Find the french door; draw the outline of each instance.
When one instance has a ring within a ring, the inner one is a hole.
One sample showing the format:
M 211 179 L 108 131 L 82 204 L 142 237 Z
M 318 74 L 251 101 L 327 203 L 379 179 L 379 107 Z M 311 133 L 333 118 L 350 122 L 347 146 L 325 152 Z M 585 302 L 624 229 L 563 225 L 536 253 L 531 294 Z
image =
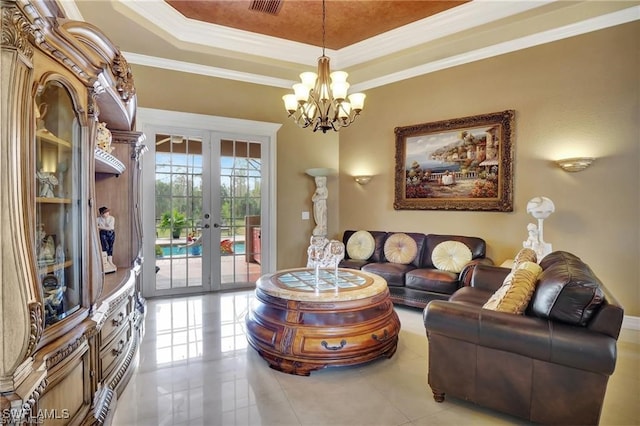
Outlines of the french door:
M 145 253 L 143 294 L 148 297 L 174 295 L 252 287 L 262 272 L 265 258 L 262 247 L 268 248 L 269 232 L 261 226 L 265 221 L 264 207 L 269 205 L 269 190 L 265 191 L 269 166 L 265 159 L 269 155 L 265 138 L 260 137 L 156 125 L 144 128 L 150 153 L 146 154 L 143 177 L 143 216 L 145 220 Z M 149 245 L 153 245 L 153 255 L 149 256 Z

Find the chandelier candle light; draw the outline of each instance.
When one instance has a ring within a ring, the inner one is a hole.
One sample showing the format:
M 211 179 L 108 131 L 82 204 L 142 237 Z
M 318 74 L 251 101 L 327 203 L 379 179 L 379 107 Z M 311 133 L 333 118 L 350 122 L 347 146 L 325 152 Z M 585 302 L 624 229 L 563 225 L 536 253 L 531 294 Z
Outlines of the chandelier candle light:
M 294 94 L 288 94 L 283 97 L 285 107 L 289 114 L 288 117 L 292 118 L 299 127 L 306 128 L 312 126 L 312 131 L 322 130 L 323 134 L 330 130 L 338 131 L 340 128 L 349 126 L 362 111 L 366 95 L 362 93 L 356 93 L 346 96 L 350 85 L 347 81 L 348 74 L 343 71 L 330 72 L 330 58 L 325 55 L 325 0 L 322 4 L 322 56 L 318 58 L 318 73 L 304 72 L 300 74 L 301 83 L 293 85 Z

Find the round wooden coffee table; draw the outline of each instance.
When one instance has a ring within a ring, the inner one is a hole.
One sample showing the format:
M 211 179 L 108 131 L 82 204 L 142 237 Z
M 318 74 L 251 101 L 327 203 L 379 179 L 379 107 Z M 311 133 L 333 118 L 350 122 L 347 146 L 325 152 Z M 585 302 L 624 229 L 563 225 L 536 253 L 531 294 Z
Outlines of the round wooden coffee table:
M 383 357 L 392 357 L 397 347 L 400 321 L 393 308 L 386 282 L 382 277 L 362 271 L 349 269 L 339 269 L 336 277 L 334 270 L 321 270 L 316 282 L 314 270 L 301 268 L 280 271 L 262 276 L 257 282 L 254 302 L 246 318 L 248 341 L 269 364 L 271 368 L 290 374 L 307 375 L 312 371 L 329 366 L 341 366 L 359 364 Z

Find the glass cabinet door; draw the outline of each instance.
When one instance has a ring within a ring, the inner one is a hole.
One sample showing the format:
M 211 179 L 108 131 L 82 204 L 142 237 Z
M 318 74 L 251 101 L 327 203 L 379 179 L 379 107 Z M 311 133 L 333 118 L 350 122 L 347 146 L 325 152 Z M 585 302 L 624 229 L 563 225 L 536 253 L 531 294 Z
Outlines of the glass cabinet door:
M 52 325 L 79 309 L 82 300 L 81 287 L 82 254 L 81 245 L 81 176 L 80 127 L 73 106 L 72 98 L 66 87 L 58 82 L 53 81 L 47 83 L 41 94 L 36 97 L 36 225 L 36 252 L 38 272 L 43 294 L 45 313 L 45 326 Z

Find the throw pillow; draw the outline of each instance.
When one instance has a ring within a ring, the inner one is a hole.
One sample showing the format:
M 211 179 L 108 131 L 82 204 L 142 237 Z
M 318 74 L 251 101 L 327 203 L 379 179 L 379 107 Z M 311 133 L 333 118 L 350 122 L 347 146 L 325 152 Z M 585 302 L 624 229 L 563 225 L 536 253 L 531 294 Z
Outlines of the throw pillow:
M 414 239 L 404 233 L 394 233 L 386 239 L 384 246 L 384 253 L 387 260 L 392 263 L 405 264 L 411 263 L 417 257 L 417 245 Z
M 520 263 L 528 261 L 531 262 L 537 262 L 537 255 L 535 251 L 530 248 L 522 248 L 517 254 L 514 259 L 514 261 L 512 269 L 515 270 Z
M 366 260 L 371 257 L 375 249 L 375 241 L 373 236 L 368 231 L 360 230 L 350 236 L 347 242 L 346 248 L 349 258 L 357 260 Z
M 433 248 L 431 260 L 436 269 L 457 273 L 461 272 L 465 265 L 472 260 L 472 253 L 468 246 L 461 242 L 449 240 L 440 243 Z
M 530 301 L 535 289 L 537 281 L 542 269 L 537 263 L 529 261 L 521 262 L 505 279 L 503 284 L 485 304 L 482 308 L 504 312 L 518 314 L 523 314 Z

